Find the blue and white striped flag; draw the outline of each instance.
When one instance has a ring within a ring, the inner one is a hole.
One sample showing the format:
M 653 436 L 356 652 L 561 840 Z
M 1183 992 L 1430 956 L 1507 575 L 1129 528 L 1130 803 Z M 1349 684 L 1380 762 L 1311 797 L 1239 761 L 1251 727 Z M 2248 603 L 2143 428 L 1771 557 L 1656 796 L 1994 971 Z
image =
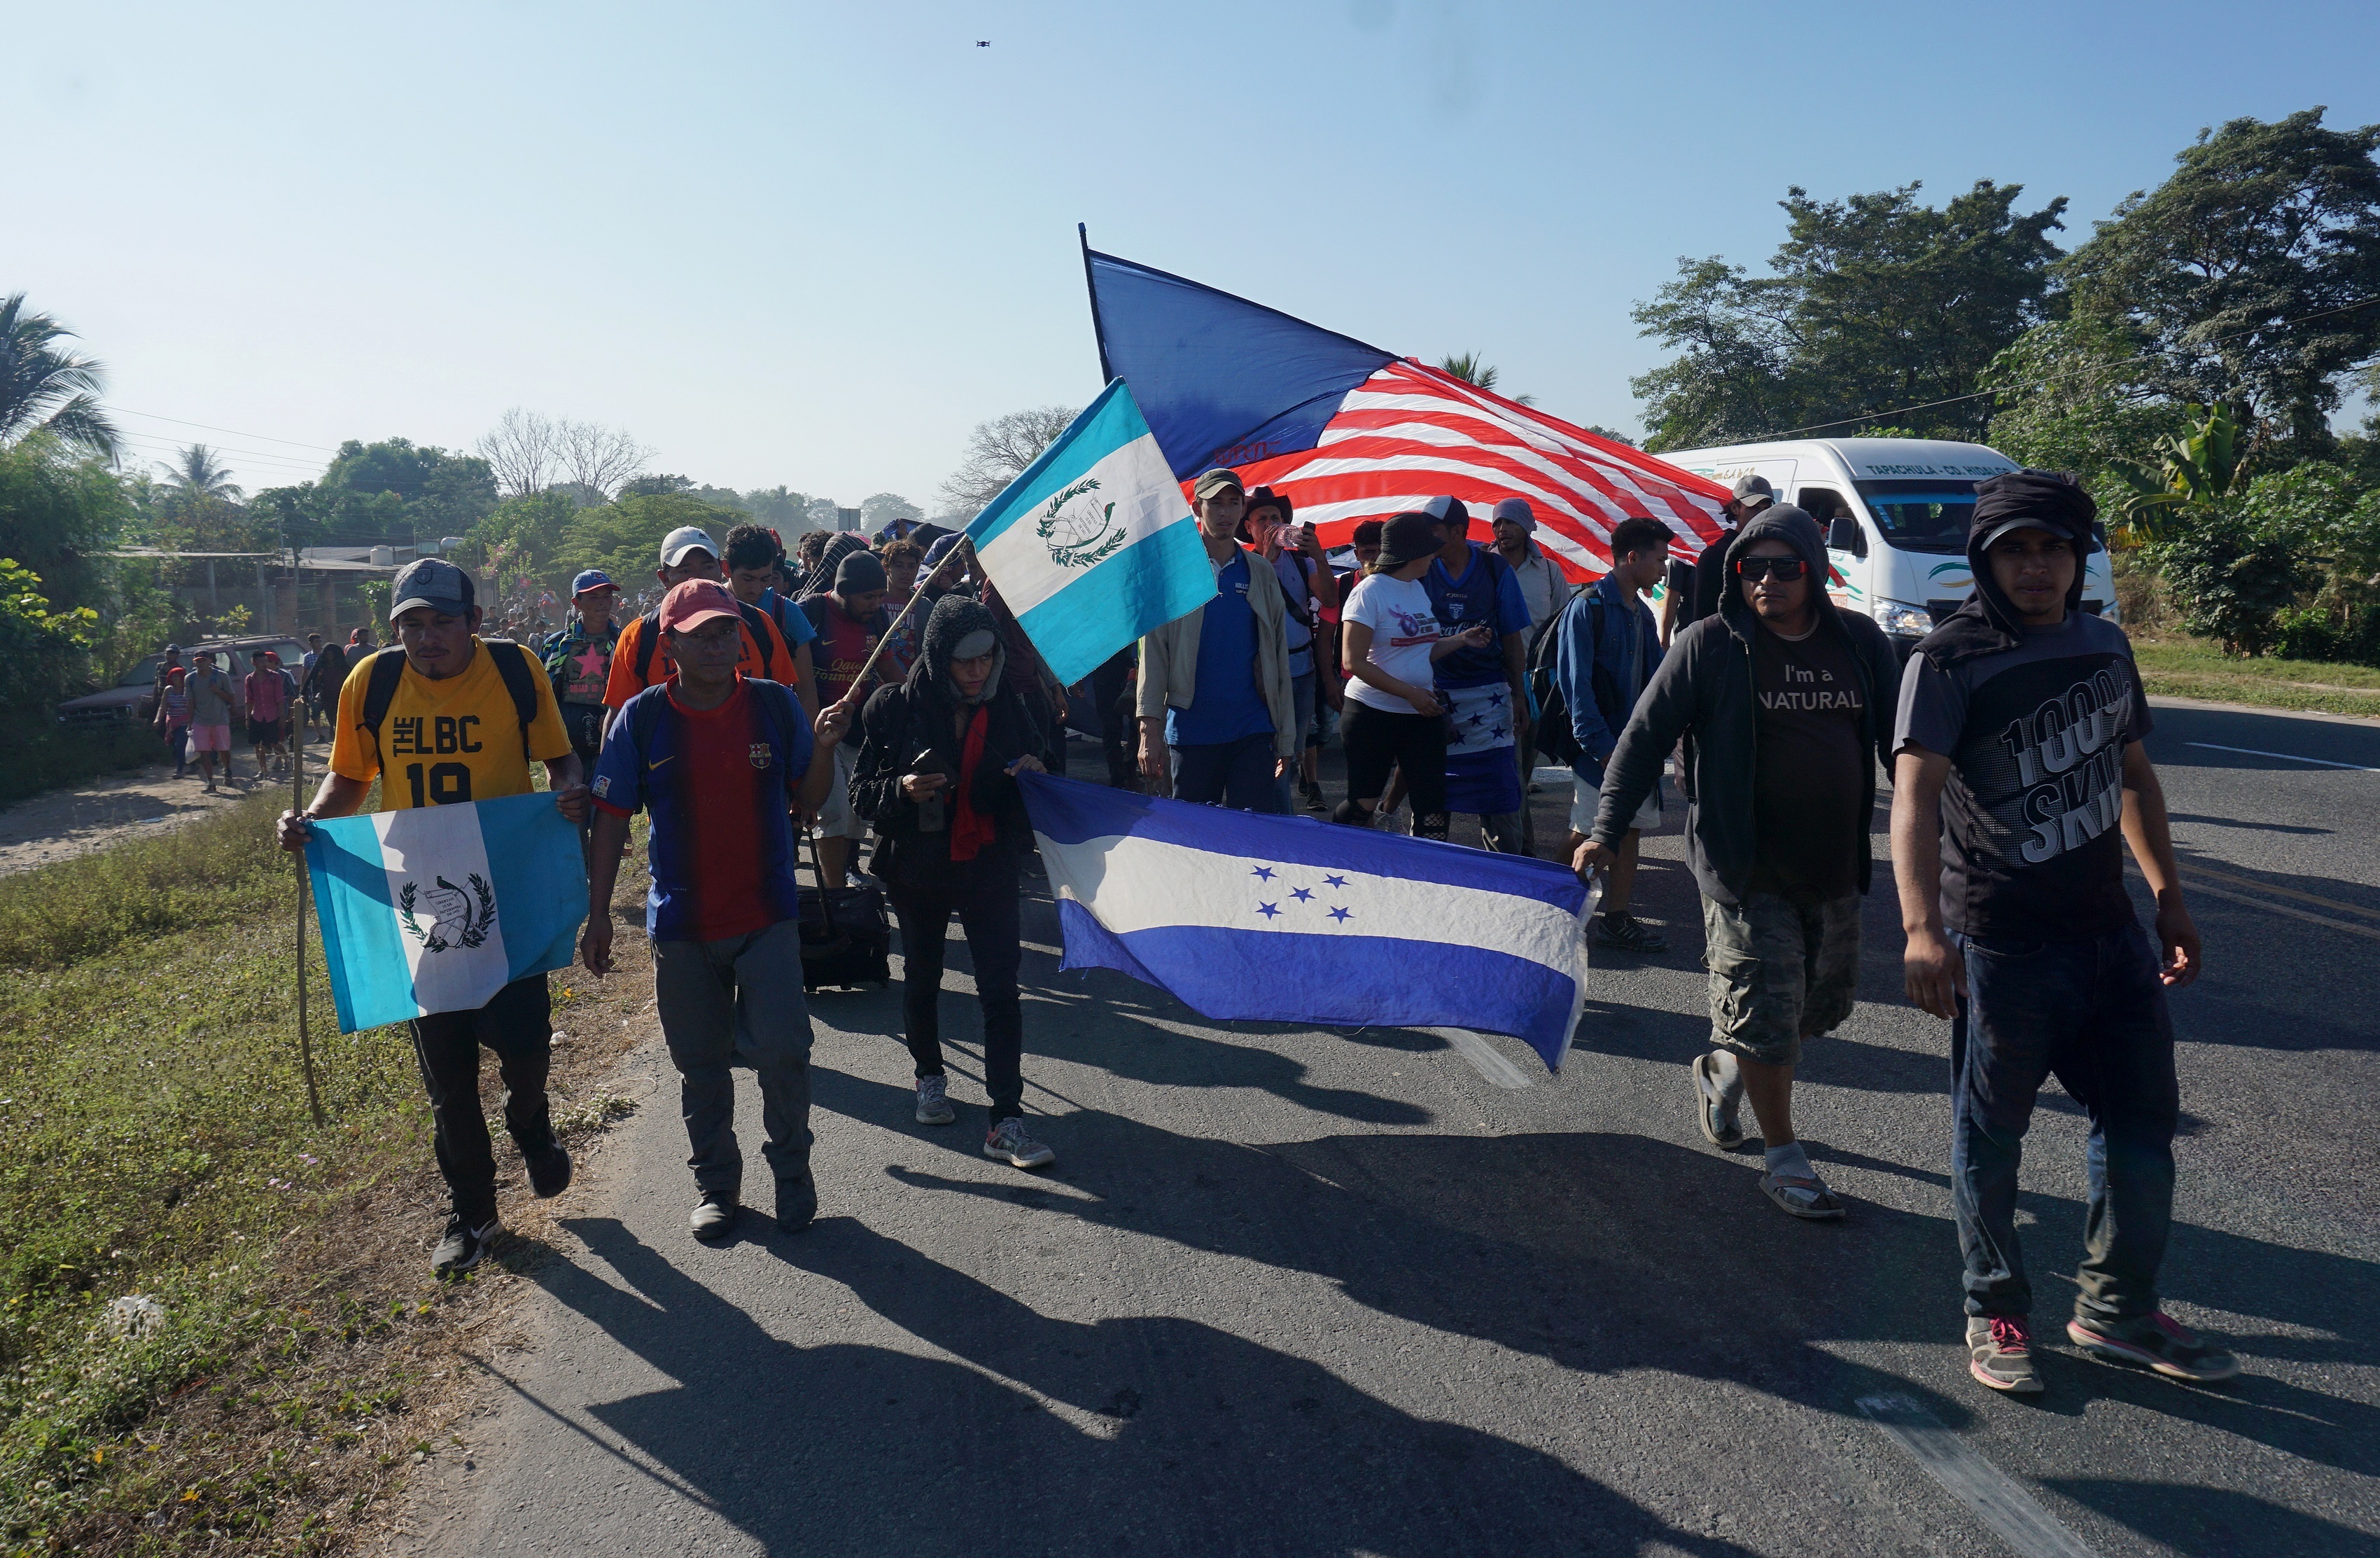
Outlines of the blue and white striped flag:
M 1116 380 L 965 529 L 985 572 L 1062 685 L 1072 685 L 1147 631 L 1199 608 L 1216 593 L 1215 578 L 1188 503 L 1123 381 Z
M 1166 990 L 1206 1016 L 1348 1026 L 1456 1027 L 1515 1035 L 1559 1072 L 1584 1000 L 1587 956 L 1582 924 L 1590 902 L 1578 877 L 1556 863 L 1284 816 L 1259 815 L 1163 799 L 1044 774 L 1019 776 L 1060 912 L 1066 968 L 1111 968 Z
M 587 910 L 588 890 L 577 830 L 560 815 L 551 794 L 537 793 L 485 801 L 405 809 L 320 822 L 312 825 L 306 851 L 339 1022 L 343 1034 L 441 1012 L 476 1010 L 516 979 L 569 966 Z

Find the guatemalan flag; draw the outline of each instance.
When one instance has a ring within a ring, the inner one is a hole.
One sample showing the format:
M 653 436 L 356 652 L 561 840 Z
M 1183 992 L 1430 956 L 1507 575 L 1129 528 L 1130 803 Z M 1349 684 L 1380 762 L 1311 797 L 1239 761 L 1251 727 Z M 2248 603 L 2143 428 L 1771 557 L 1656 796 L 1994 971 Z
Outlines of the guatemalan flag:
M 306 852 L 341 1032 L 348 1033 L 434 1013 L 476 1010 L 514 980 L 570 966 L 589 898 L 577 829 L 560 815 L 551 794 L 535 793 L 487 801 L 419 808 L 318 822 L 310 829 Z
M 1066 968 L 1110 968 L 1162 988 L 1208 1017 L 1354 1026 L 1458 1027 L 1518 1036 L 1558 1072 L 1585 998 L 1586 889 L 1573 873 L 1556 863 L 1290 817 L 1253 814 L 1160 798 L 1040 773 L 1019 778 L 1060 911 Z
M 1147 631 L 1203 606 L 1216 592 L 1215 578 L 1187 501 L 1128 388 L 1116 380 L 966 528 L 984 570 L 1061 684 L 1071 686 Z

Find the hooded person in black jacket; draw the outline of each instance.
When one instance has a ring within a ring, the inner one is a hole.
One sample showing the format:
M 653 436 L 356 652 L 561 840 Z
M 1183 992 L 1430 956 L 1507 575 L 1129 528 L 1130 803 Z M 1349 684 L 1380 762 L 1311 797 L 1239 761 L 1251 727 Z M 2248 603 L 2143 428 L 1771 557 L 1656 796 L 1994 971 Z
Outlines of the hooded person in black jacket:
M 1841 1218 L 1844 1209 L 1819 1179 L 1792 1131 L 1790 1087 L 1804 1039 L 1828 1032 L 1851 1014 L 1856 991 L 1860 897 L 1869 887 L 1876 760 L 1888 754 L 1899 661 L 1884 633 L 1867 617 L 1832 604 L 1823 590 L 1828 561 L 1817 525 L 1800 508 L 1767 508 L 1745 523 L 1723 555 L 1728 586 L 1715 613 L 1682 630 L 1640 699 L 1607 767 L 1593 833 L 1573 861 L 1582 871 L 1609 862 L 1677 742 L 1683 736 L 1689 862 L 1703 898 L 1715 1051 L 1692 1065 L 1699 1128 L 1722 1150 L 1741 1144 L 1740 1102 L 1748 1092 L 1767 1154 L 1760 1188 L 1784 1211 L 1809 1220 Z
M 1038 754 L 1048 747 L 1048 736 L 1011 683 L 995 616 L 980 602 L 954 593 L 936 602 L 923 632 L 920 651 L 905 683 L 877 689 L 862 712 L 862 743 L 850 785 L 854 804 L 880 835 L 874 864 L 896 914 L 904 954 L 904 1016 L 917 1077 L 917 1120 L 929 1126 L 953 1123 L 938 1033 L 939 997 L 948 918 L 957 911 L 966 938 L 982 1011 L 986 1086 L 991 1097 L 984 1155 L 1026 1169 L 1054 1162 L 1053 1150 L 1025 1136 L 1022 1117 L 1019 870 L 1034 839 L 1015 775 L 1046 771 Z

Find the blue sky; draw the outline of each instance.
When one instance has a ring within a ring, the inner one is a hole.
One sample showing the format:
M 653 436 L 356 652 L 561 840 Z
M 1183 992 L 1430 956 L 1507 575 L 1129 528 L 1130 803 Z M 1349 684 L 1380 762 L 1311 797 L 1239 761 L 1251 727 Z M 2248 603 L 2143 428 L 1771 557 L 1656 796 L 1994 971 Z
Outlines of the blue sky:
M 341 438 L 393 435 L 465 446 L 511 405 L 625 426 L 657 450 L 653 467 L 737 488 L 783 483 L 851 502 L 886 489 L 929 503 L 974 421 L 1023 405 L 1085 402 L 1099 388 L 1073 225 L 1102 249 L 1190 275 L 1416 357 L 1475 348 L 1557 415 L 1633 430 L 1628 379 L 1658 359 L 1627 318 L 1691 254 L 1761 262 L 1781 236 L 1776 200 L 1794 182 L 1827 199 L 1919 179 L 1938 198 L 1985 176 L 2070 198 L 2069 248 L 2129 191 L 2155 184 L 2201 126 L 2327 103 L 2334 126 L 2380 120 L 2380 6 L 2365 4 L 1882 6 L 1482 5 L 1446 0 L 1041 5 L 66 6 L 16 10 L 0 60 L 0 135 L 14 152 L 0 237 L 0 281 L 80 332 L 148 454 L 191 436 L 220 443 L 249 486 L 304 478 Z

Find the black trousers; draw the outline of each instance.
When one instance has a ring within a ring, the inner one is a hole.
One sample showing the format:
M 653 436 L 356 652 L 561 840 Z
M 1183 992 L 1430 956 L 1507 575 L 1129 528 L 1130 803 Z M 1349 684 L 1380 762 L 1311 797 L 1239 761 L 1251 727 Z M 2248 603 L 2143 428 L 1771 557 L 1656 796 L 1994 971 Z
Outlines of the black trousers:
M 417 1018 L 411 1024 L 417 1054 L 432 1114 L 436 1161 L 451 1193 L 453 1211 L 477 1226 L 494 1217 L 496 1208 L 492 1148 L 479 1098 L 480 1049 L 483 1045 L 495 1053 L 505 1089 L 504 1119 L 509 1135 L 525 1155 L 541 1150 L 553 1139 L 546 1090 L 551 1053 L 550 998 L 545 974 L 516 980 L 477 1011 L 438 1014 Z
M 1446 722 L 1441 716 L 1387 712 L 1349 698 L 1342 715 L 1342 736 L 1348 775 L 1349 811 L 1354 799 L 1376 806 L 1386 791 L 1391 767 L 1401 768 L 1414 811 L 1415 836 L 1446 839 L 1449 826 L 1446 795 Z M 1354 821 L 1352 816 L 1342 815 L 1340 821 Z
M 965 932 L 981 1007 L 986 1084 L 992 1122 L 1021 1115 L 1022 1018 L 1018 978 L 1021 958 L 1021 902 L 1018 858 L 1002 852 L 949 865 L 929 882 L 889 883 L 887 893 L 900 930 L 905 964 L 903 1002 L 906 1039 L 918 1077 L 944 1073 L 939 1037 L 939 1000 L 949 918 L 956 911 Z
M 1127 648 L 1095 668 L 1090 678 L 1091 698 L 1099 721 L 1111 786 L 1136 789 L 1138 785 L 1136 720 L 1125 696 L 1126 684 L 1134 666 L 1133 651 Z

